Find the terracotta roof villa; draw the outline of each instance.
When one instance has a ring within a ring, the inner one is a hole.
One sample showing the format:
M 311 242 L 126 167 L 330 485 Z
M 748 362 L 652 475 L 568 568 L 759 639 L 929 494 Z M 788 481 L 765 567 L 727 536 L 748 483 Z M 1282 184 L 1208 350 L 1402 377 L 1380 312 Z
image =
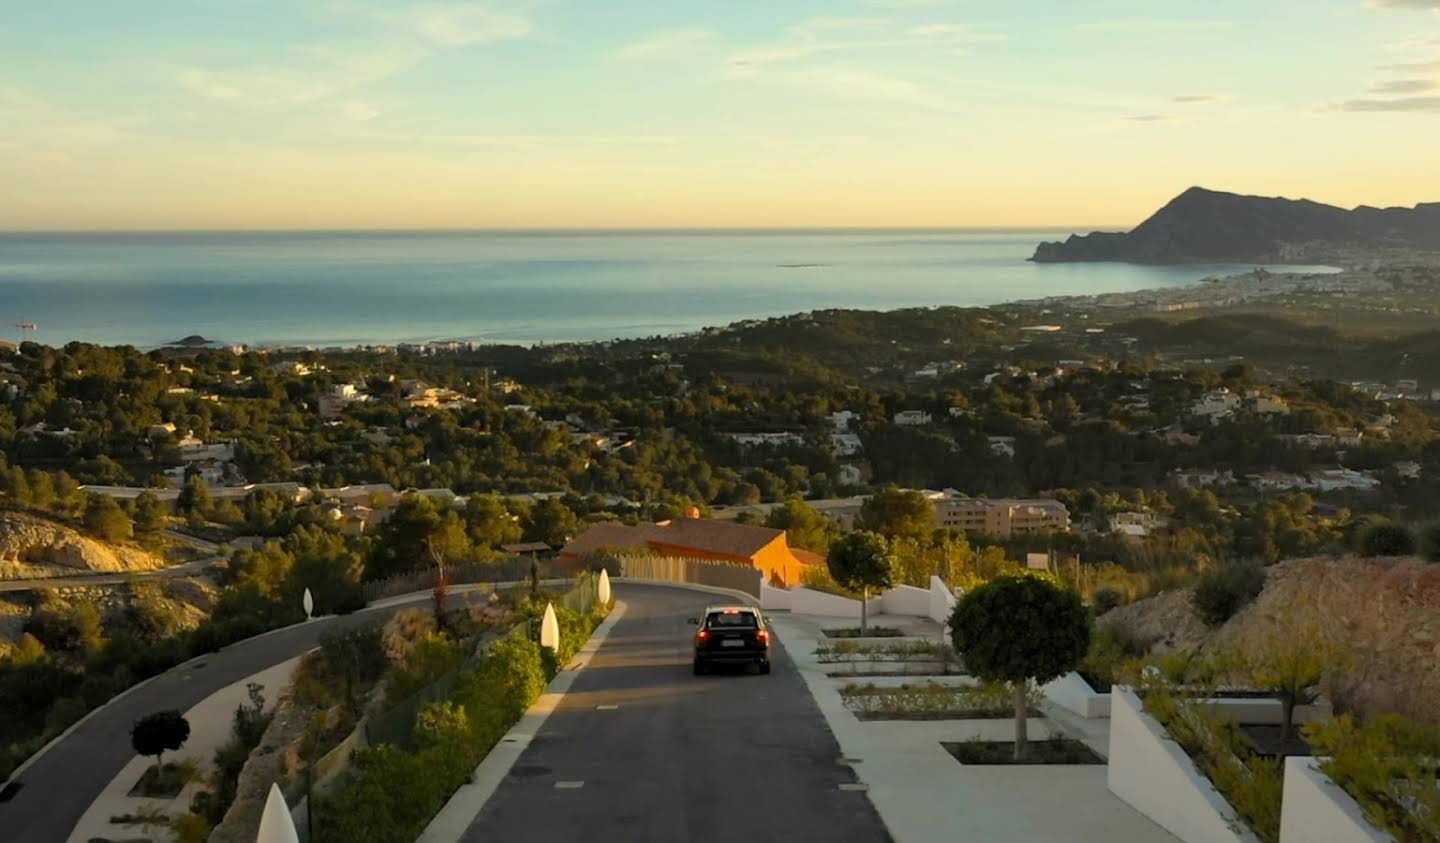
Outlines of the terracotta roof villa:
M 800 571 L 804 566 L 823 563 L 824 559 L 818 554 L 788 546 L 785 531 L 730 521 L 689 517 L 652 524 L 628 525 L 612 523 L 594 524 L 560 550 L 559 560 L 577 559 L 588 553 L 604 549 L 648 548 L 665 555 L 694 559 L 710 559 L 750 564 L 764 571 L 773 585 L 791 585 L 800 583 Z

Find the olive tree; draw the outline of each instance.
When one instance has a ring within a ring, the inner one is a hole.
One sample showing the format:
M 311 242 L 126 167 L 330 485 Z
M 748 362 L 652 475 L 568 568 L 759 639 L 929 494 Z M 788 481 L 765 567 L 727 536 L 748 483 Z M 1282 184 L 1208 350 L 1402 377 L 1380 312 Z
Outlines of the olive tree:
M 179 750 L 190 736 L 190 725 L 178 710 L 167 710 L 154 713 L 141 718 L 134 723 L 131 735 L 132 747 L 138 755 L 156 757 L 157 774 L 160 768 L 163 752 Z
M 1045 683 L 1076 668 L 1088 651 L 1092 631 L 1091 618 L 1079 594 L 1038 576 L 1011 576 L 999 578 L 970 591 L 958 602 L 949 620 L 952 642 L 968 673 L 986 681 L 1004 681 L 1013 685 L 1016 724 L 1015 759 L 1020 760 L 1026 751 L 1029 682 Z
M 871 590 L 889 587 L 892 583 L 894 556 L 889 543 L 884 536 L 869 531 L 856 531 L 846 535 L 831 544 L 827 558 L 827 566 L 832 578 L 842 587 L 862 593 L 861 636 L 866 635 L 868 620 L 868 597 Z

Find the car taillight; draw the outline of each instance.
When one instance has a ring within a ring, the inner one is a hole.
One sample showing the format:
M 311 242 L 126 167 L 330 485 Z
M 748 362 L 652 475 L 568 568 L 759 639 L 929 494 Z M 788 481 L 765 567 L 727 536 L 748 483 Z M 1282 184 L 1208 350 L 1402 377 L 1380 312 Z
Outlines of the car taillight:
M 759 641 L 763 643 L 768 643 L 769 639 L 769 634 L 767 630 L 761 629 L 757 631 L 756 636 Z
M 696 634 L 696 640 L 699 642 L 703 642 L 708 639 L 709 635 L 708 630 L 701 629 Z

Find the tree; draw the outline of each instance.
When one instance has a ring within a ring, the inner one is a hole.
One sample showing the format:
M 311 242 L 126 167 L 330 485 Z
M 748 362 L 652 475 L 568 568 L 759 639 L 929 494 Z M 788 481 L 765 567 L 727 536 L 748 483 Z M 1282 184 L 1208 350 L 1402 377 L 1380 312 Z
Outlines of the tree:
M 808 504 L 798 495 L 791 495 L 769 513 L 763 526 L 786 531 L 788 545 L 824 554 L 828 550 L 835 527 L 831 521 Z
M 360 684 L 378 679 L 385 669 L 386 660 L 382 642 L 382 628 L 376 624 L 354 628 L 329 631 L 320 637 L 321 654 L 327 666 L 342 677 L 345 685 L 345 702 L 354 714 L 359 712 L 359 702 L 356 695 L 356 689 Z
M 877 492 L 863 503 L 859 516 L 859 523 L 866 529 L 891 537 L 903 535 L 916 537 L 929 535 L 936 525 L 936 517 L 934 507 L 924 495 L 917 491 L 899 489 L 893 485 Z
M 434 594 L 434 610 L 437 626 L 443 624 L 447 579 L 447 564 L 468 552 L 470 545 L 469 537 L 459 517 L 452 510 L 441 513 L 425 538 L 425 548 L 437 572 Z
M 156 757 L 157 774 L 160 770 L 163 752 L 179 750 L 190 736 L 190 724 L 178 710 L 167 710 L 154 713 L 141 718 L 133 724 L 131 736 L 132 747 L 138 755 Z
M 189 516 L 193 519 L 203 519 L 208 511 L 209 507 L 209 499 L 208 486 L 204 478 L 197 474 L 191 474 L 186 480 L 177 498 L 177 510 Z
M 1088 651 L 1092 631 L 1090 616 L 1079 594 L 1038 576 L 1007 576 L 992 581 L 968 592 L 957 604 L 949 620 L 952 641 L 968 672 L 982 680 L 1010 682 L 1013 686 L 1016 724 L 1015 759 L 1022 759 L 1026 750 L 1029 682 L 1045 683 L 1076 668 Z
M 557 498 L 549 498 L 536 504 L 532 509 L 527 520 L 526 531 L 526 539 L 530 541 L 540 541 L 556 547 L 566 545 L 578 530 L 578 520 L 573 511 Z
M 831 545 L 827 559 L 827 566 L 832 578 L 844 588 L 862 592 L 861 637 L 865 635 L 868 624 L 868 596 L 871 590 L 889 587 L 892 582 L 894 558 L 890 545 L 885 537 L 877 533 L 866 531 L 855 531 L 840 538 Z
M 132 536 L 132 523 L 124 511 L 113 498 L 102 495 L 90 495 L 86 507 L 83 519 L 86 529 L 98 537 L 111 542 L 124 541 Z
M 1340 644 L 1326 636 L 1319 623 L 1313 619 L 1318 616 L 1314 607 L 1299 607 L 1292 604 L 1283 609 L 1265 635 L 1257 640 L 1249 640 L 1237 654 L 1239 681 L 1274 694 L 1282 703 L 1281 741 L 1286 740 L 1292 732 L 1295 706 L 1313 704 L 1318 698 L 1322 680 L 1326 675 L 1344 667 L 1348 653 Z
M 517 519 L 509 510 L 503 498 L 493 493 L 469 495 L 465 509 L 464 517 L 471 539 L 477 546 L 489 550 L 504 545 L 518 542 L 522 536 L 522 530 Z
M 147 490 L 139 494 L 135 500 L 134 507 L 134 529 L 141 533 L 148 534 L 157 532 L 165 527 L 166 521 L 164 509 L 158 498 L 154 493 Z

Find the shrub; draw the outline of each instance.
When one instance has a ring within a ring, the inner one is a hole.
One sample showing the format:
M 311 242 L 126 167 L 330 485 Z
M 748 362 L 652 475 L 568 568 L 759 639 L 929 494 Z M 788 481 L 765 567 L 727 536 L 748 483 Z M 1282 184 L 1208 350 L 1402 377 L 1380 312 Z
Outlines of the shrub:
M 1261 566 L 1250 564 L 1230 564 L 1211 569 L 1201 576 L 1193 591 L 1192 603 L 1199 618 L 1210 628 L 1224 623 L 1259 594 L 1264 587 L 1265 573 Z
M 1124 595 L 1118 590 L 1111 588 L 1100 588 L 1092 595 L 1092 606 L 1096 615 L 1100 615 L 1118 607 L 1124 602 Z
M 1102 693 L 1108 691 L 1128 664 L 1144 656 L 1149 652 L 1151 643 L 1137 635 L 1129 626 L 1119 623 L 1105 623 L 1098 626 L 1092 639 L 1089 651 L 1079 667 L 1094 690 Z
M 1327 757 L 1318 765 L 1325 773 L 1356 800 L 1371 823 L 1404 841 L 1440 841 L 1440 798 L 1435 761 L 1440 755 L 1440 729 L 1415 723 L 1397 715 L 1379 715 L 1362 725 L 1348 713 L 1328 722 L 1308 725 L 1305 734 L 1316 756 Z
M 1143 684 L 1144 709 L 1165 727 L 1170 737 L 1185 750 L 1260 840 L 1270 843 L 1278 842 L 1283 779 L 1283 759 L 1269 759 L 1260 757 L 1237 725 L 1223 719 L 1211 709 L 1180 693 L 1164 681 L 1151 679 Z
M 1424 559 L 1430 562 L 1440 562 L 1440 523 L 1431 523 L 1420 530 L 1420 550 Z
M 1416 552 L 1415 538 L 1410 530 L 1400 525 L 1383 523 L 1370 526 L 1361 534 L 1360 543 L 1361 552 L 1367 556 L 1378 556 L 1387 557 L 1412 555 Z

